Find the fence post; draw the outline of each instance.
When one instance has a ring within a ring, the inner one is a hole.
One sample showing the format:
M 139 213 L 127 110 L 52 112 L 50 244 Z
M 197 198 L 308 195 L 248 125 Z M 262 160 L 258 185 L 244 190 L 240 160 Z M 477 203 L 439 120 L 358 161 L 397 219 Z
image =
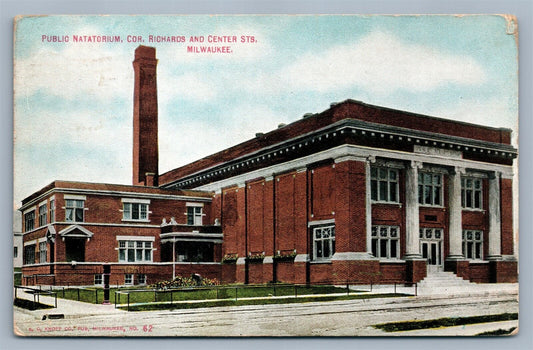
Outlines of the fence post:
M 115 310 L 117 307 L 117 292 L 114 293 L 115 305 Z
M 98 304 L 98 289 L 95 289 L 95 304 Z
M 346 286 L 346 290 L 348 296 L 349 294 L 349 285 L 347 281 Z
M 171 289 L 170 293 L 171 297 L 170 303 L 172 306 L 173 302 L 173 292 Z
M 157 293 L 155 289 L 154 290 L 154 302 L 158 301 L 157 300 Z
M 370 282 L 370 292 L 372 292 L 373 288 L 373 284 L 374 283 Z
M 129 311 L 130 301 L 130 295 L 131 294 L 127 293 L 127 311 Z
M 417 296 L 417 283 L 415 283 L 415 296 Z
M 236 286 L 235 289 L 235 300 L 237 301 L 238 288 Z
M 65 298 L 65 289 L 63 285 L 62 290 L 63 294 L 63 298 Z
M 57 308 L 57 293 L 54 293 L 55 299 L 55 308 Z
M 17 290 L 18 290 L 17 286 L 15 286 L 15 299 L 17 299 Z
M 278 296 L 276 294 L 276 284 L 274 284 L 273 287 L 273 291 L 274 297 Z
M 80 290 L 81 289 L 77 288 L 77 301 L 81 300 L 80 299 Z

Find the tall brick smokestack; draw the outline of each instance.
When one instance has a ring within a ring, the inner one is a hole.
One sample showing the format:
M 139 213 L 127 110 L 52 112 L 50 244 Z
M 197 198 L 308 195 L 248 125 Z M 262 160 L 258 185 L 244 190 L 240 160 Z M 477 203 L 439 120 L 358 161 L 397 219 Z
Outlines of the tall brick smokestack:
M 158 186 L 158 112 L 156 74 L 157 61 L 155 48 L 143 46 L 139 46 L 135 51 L 135 59 L 133 63 L 135 77 L 134 90 L 133 131 L 133 185 Z

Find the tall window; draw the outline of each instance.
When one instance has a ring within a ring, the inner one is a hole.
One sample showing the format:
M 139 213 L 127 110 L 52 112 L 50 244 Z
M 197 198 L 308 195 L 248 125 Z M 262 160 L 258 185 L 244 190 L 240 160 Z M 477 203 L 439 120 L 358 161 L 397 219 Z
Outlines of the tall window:
M 152 262 L 152 241 L 131 241 L 119 240 L 119 262 Z
M 467 259 L 478 260 L 483 260 L 483 231 L 475 230 L 463 230 L 462 237 L 463 235 L 463 251 L 462 249 L 463 254 Z
M 395 226 L 372 226 L 372 251 L 374 256 L 378 258 L 389 259 L 398 259 L 400 254 L 400 248 L 399 227 Z
M 371 169 L 371 199 L 374 201 L 389 202 L 396 203 L 399 201 L 398 190 L 398 169 L 379 168 L 373 167 Z
M 188 206 L 187 209 L 187 225 L 193 225 L 198 226 L 202 225 L 202 218 L 203 214 L 202 211 L 202 207 L 196 207 Z
M 55 222 L 55 200 L 50 200 L 50 223 Z
M 47 243 L 45 242 L 40 242 L 39 245 L 39 263 L 46 263 L 47 259 Z
M 123 206 L 123 219 L 126 220 L 147 220 L 148 218 L 148 204 L 140 203 L 124 203 Z
M 419 204 L 424 205 L 433 205 L 438 206 L 442 205 L 442 175 L 433 173 L 420 172 L 418 175 L 418 188 Z
M 43 226 L 47 224 L 47 206 L 46 204 L 42 204 L 44 205 L 39 206 L 39 226 Z
M 84 220 L 84 200 L 83 200 L 66 199 L 66 208 L 65 206 L 66 214 L 66 221 L 71 222 L 83 222 Z
M 23 263 L 26 264 L 34 264 L 35 262 L 35 251 L 36 245 L 33 244 L 31 245 L 24 246 L 24 250 Z
M 465 178 L 461 178 L 461 200 L 463 208 L 474 209 L 482 209 L 482 179 Z
M 30 211 L 32 212 L 29 212 L 24 215 L 25 225 L 25 230 L 26 232 L 34 229 L 35 213 L 35 211 Z
M 313 239 L 313 260 L 328 260 L 332 257 L 335 252 L 335 228 L 334 224 L 329 226 L 325 226 L 315 227 L 312 229 Z
M 133 285 L 133 274 L 125 274 L 125 284 L 128 285 Z

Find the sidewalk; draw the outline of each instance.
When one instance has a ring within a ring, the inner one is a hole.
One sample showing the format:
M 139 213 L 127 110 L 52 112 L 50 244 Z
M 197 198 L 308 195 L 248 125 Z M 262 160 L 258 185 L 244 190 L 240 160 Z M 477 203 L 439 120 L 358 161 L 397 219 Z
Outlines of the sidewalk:
M 60 298 L 58 296 L 57 301 L 57 308 L 43 309 L 33 311 L 20 308 L 18 309 L 27 314 L 29 314 L 41 320 L 44 315 L 53 314 L 63 314 L 67 318 L 73 318 L 85 316 L 100 315 L 105 314 L 126 312 L 118 309 L 115 309 L 114 304 L 105 305 L 99 304 L 93 304 Z M 52 296 L 39 295 L 39 301 L 40 303 L 54 306 L 55 302 L 55 298 Z M 17 298 L 33 301 L 34 295 L 26 292 L 20 289 L 17 292 Z

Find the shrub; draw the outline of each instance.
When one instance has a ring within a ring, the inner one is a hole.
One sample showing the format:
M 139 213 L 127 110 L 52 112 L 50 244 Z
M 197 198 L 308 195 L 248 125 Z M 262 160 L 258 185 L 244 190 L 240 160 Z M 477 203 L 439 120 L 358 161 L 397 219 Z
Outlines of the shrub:
M 182 287 L 210 286 L 220 285 L 220 282 L 216 279 L 202 278 L 198 280 L 190 276 L 191 277 L 176 276 L 173 280 L 161 281 L 155 283 L 149 286 L 152 288 L 159 289 L 168 289 Z

